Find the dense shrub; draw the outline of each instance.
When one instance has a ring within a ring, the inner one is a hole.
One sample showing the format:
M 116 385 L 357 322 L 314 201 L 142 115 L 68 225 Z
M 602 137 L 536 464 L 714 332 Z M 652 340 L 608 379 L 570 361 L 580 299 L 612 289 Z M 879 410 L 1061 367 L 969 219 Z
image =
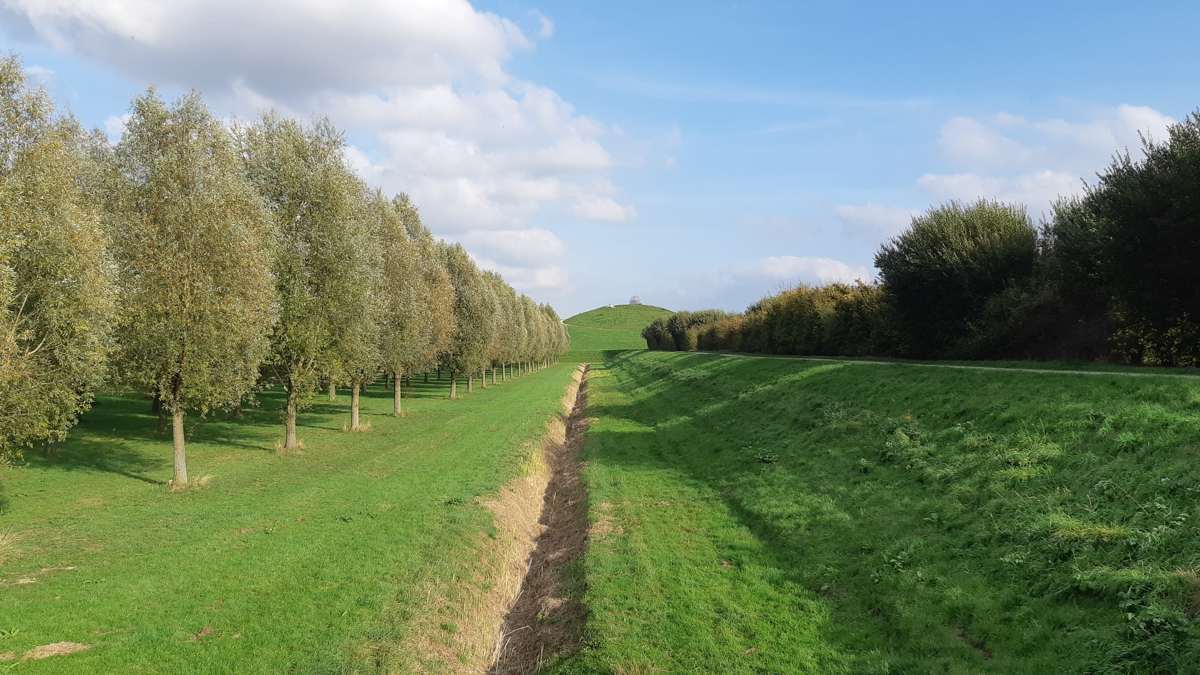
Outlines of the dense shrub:
M 665 318 L 658 318 L 642 331 L 642 337 L 646 340 L 648 349 L 674 351 L 693 351 L 699 348 L 699 340 L 704 327 L 726 318 L 729 314 L 720 310 L 703 310 L 694 312 L 677 312 Z
M 1200 357 L 1200 342 L 1193 337 L 1200 333 L 1200 264 L 1200 193 L 1200 114 L 1194 114 L 1170 128 L 1166 142 L 1143 141 L 1144 157 L 1136 161 L 1126 152 L 1118 155 L 1082 199 L 1060 206 L 1048 231 L 1053 244 L 1053 260 L 1072 302 L 1089 309 L 1100 307 L 1107 311 L 1115 323 L 1112 346 L 1115 355 L 1125 360 L 1160 365 L 1195 364 Z
M 990 300 L 1009 287 L 1026 282 L 1033 272 L 1037 253 L 1037 233 L 1022 207 L 991 201 L 982 200 L 970 205 L 951 202 L 914 219 L 908 230 L 882 246 L 875 259 L 883 284 L 893 299 L 901 329 L 906 333 L 915 356 L 935 356 L 950 350 L 961 350 L 959 342 L 970 337 L 971 323 L 979 318 Z

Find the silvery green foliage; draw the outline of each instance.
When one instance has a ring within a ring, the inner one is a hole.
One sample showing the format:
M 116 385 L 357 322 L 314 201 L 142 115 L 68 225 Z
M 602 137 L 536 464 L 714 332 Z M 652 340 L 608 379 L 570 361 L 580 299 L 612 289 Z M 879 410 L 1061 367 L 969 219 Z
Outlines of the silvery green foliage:
M 352 297 L 361 280 L 353 266 L 345 264 L 360 243 L 354 223 L 360 186 L 345 163 L 343 135 L 325 119 L 308 126 L 270 113 L 253 126 L 237 128 L 236 135 L 246 174 L 261 194 L 271 214 L 272 268 L 275 280 L 278 317 L 271 334 L 266 373 L 273 381 L 283 384 L 299 406 L 314 393 L 320 375 L 338 370 L 334 336 L 340 331 L 336 323 L 343 314 L 343 298 Z
M 29 87 L 16 57 L 0 61 L 0 460 L 16 459 L 22 450 L 38 443 L 60 441 L 90 404 L 94 392 L 105 376 L 114 307 L 113 269 L 96 202 L 88 198 L 86 177 L 99 173 L 86 149 L 89 141 L 72 119 L 55 119 L 52 103 L 43 91 Z
M 380 340 L 384 302 L 382 290 L 382 247 L 379 238 L 379 209 L 375 206 L 383 197 L 355 179 L 359 184 L 353 211 L 346 222 L 349 228 L 349 247 L 342 262 L 343 273 L 354 282 L 345 285 L 344 294 L 337 298 L 334 328 L 334 346 L 337 368 L 332 374 L 339 381 L 348 384 L 369 382 L 378 374 L 382 363 Z
M 435 336 L 431 326 L 435 309 L 433 294 L 429 285 L 435 281 L 427 272 L 422 256 L 426 251 L 415 236 L 421 231 L 411 224 L 414 219 L 419 225 L 419 214 L 406 196 L 402 195 L 390 200 L 379 200 L 373 205 L 378 211 L 379 238 L 382 248 L 382 316 L 381 351 L 386 368 L 393 373 L 410 373 L 429 365 Z
M 487 364 L 488 346 L 491 338 L 494 303 L 477 268 L 461 245 L 441 245 L 441 252 L 455 291 L 454 311 L 456 330 L 449 349 L 442 357 L 443 366 L 456 373 L 475 373 Z
M 270 215 L 257 191 L 246 177 L 232 137 L 209 112 L 194 92 L 167 106 L 152 89 L 134 101 L 126 132 L 116 151 L 118 176 L 114 200 L 114 243 L 120 267 L 121 316 L 119 324 L 120 368 L 123 378 L 159 395 L 167 410 L 205 411 L 237 405 L 253 388 L 266 355 L 276 307 L 269 245 Z

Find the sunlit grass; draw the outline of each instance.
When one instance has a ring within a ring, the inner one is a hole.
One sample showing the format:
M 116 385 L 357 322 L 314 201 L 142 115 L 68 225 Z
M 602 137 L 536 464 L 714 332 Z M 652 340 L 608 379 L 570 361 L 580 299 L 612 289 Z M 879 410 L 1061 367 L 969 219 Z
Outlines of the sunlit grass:
M 1200 583 L 1200 512 L 1200 380 L 996 372 L 739 358 L 702 354 L 630 352 L 593 367 L 590 392 L 592 424 L 586 454 L 594 534 L 585 565 L 589 619 L 584 651 L 558 666 L 561 672 L 778 672 L 907 673 L 1196 672 L 1200 657 Z
M 209 476 L 206 487 L 173 495 L 165 485 L 171 474 L 169 435 L 159 435 L 148 402 L 135 397 L 104 397 L 51 459 L 32 454 L 27 466 L 0 469 L 0 653 L 21 654 L 38 645 L 67 641 L 92 645 L 86 652 L 20 664 L 21 672 L 322 672 L 345 669 L 363 644 L 402 640 L 409 618 L 429 599 L 420 591 L 470 569 L 477 557 L 470 544 L 495 526 L 477 497 L 490 494 L 527 465 L 529 450 L 557 409 L 572 366 L 562 365 L 478 392 L 454 403 L 445 399 L 447 383 L 414 378 L 404 419 L 391 416 L 391 392 L 375 386 L 363 400 L 370 433 L 343 433 L 350 399 L 344 391 L 333 404 L 321 398 L 300 418 L 304 452 L 280 457 L 274 450 L 282 435 L 278 393 L 265 394 L 260 408 L 246 410 L 239 416 L 206 421 L 190 430 L 189 467 L 194 476 Z

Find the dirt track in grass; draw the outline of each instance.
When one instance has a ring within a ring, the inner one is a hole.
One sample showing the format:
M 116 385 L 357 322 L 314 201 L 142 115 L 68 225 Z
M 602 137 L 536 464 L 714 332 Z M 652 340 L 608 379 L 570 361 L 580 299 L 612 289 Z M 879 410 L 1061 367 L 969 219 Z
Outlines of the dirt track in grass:
M 490 674 L 510 675 L 536 672 L 551 659 L 569 654 L 577 648 L 587 612 L 582 602 L 581 589 L 572 588 L 572 564 L 578 561 L 586 550 L 588 529 L 586 487 L 582 479 L 580 455 L 589 421 L 586 415 L 588 374 L 586 365 L 575 401 L 567 423 L 565 443 L 547 448 L 547 461 L 552 472 L 544 497 L 541 519 L 542 530 L 529 561 L 529 568 L 517 597 L 507 615 Z

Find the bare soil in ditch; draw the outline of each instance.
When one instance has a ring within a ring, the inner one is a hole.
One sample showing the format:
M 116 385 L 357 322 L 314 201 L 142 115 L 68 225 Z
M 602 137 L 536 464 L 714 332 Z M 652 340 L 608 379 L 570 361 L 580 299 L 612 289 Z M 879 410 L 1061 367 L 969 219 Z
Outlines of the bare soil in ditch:
M 542 529 L 530 558 L 528 570 L 516 599 L 507 614 L 490 673 L 497 675 L 513 675 L 537 672 L 546 662 L 571 653 L 578 647 L 587 612 L 581 597 L 582 588 L 572 587 L 570 566 L 581 558 L 586 549 L 588 531 L 586 487 L 582 479 L 580 454 L 589 422 L 586 415 L 588 374 L 585 366 L 574 405 L 567 421 L 565 442 L 547 448 L 547 460 L 551 474 L 544 498 L 540 522 Z

